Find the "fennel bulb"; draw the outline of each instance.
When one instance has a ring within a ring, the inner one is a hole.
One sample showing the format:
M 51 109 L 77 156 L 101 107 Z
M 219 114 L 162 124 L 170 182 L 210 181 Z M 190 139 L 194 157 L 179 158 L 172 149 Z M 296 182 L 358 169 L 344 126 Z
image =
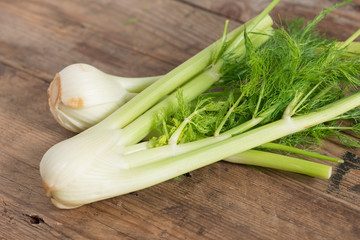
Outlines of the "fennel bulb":
M 51 112 L 60 125 L 69 130 L 75 132 L 80 132 L 101 121 L 117 109 L 159 78 L 160 77 L 130 78 L 125 78 L 107 74 L 88 64 L 79 63 L 67 66 L 57 74 L 51 83 L 48 89 L 48 99 Z

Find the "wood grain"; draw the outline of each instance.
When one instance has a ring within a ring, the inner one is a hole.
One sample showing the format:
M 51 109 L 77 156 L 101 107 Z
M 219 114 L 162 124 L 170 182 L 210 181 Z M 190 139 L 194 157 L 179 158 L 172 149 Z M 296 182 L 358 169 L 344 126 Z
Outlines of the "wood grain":
M 180 3 L 169 1 L 153 1 L 151 5 L 146 1 L 102 1 L 98 2 L 94 1 L 89 4 L 85 4 L 81 1 L 63 1 L 60 5 L 52 1 L 37 0 L 25 1 L 18 0 L 12 2 L 0 1 L 0 8 L 4 10 L 0 18 L 0 30 L 8 34 L 0 36 L 1 50 L 0 60 L 16 68 L 27 69 L 33 73 L 50 80 L 54 73 L 60 70 L 65 66 L 75 62 L 85 62 L 115 74 L 127 76 L 138 76 L 146 73 L 148 75 L 164 73 L 199 51 L 214 41 L 220 34 L 216 34 L 203 30 L 193 32 L 194 22 L 200 25 L 206 25 L 217 32 L 221 33 L 226 18 L 216 17 Z M 127 20 L 133 18 L 140 19 L 136 23 L 126 24 Z M 167 12 L 172 12 L 172 16 L 168 16 Z M 72 10 L 76 9 L 76 13 Z
M 236 21 L 245 22 L 250 18 L 260 13 L 272 0 L 239 1 L 229 0 L 215 1 L 217 0 L 180 0 L 182 1 L 218 15 L 225 16 L 228 18 Z M 326 16 L 324 20 L 318 24 L 318 30 L 327 34 L 328 37 L 340 40 L 345 40 L 353 33 L 360 28 L 360 0 L 354 0 L 349 4 L 337 9 L 327 16 Z M 341 1 L 317 0 L 318 1 L 308 0 L 297 1 L 291 0 L 282 0 L 273 10 L 270 14 L 276 22 L 286 19 L 292 19 L 296 17 L 301 17 L 310 20 L 320 13 L 324 9 L 328 8 Z
M 167 0 L 148 1 L 143 0 L 127 1 L 112 0 L 86 1 L 15 0 L 11 1 L 0 0 L 0 213 L 0 239 L 326 239 L 358 239 L 360 214 L 360 154 L 358 149 L 346 149 L 335 141 L 326 141 L 319 151 L 331 156 L 342 157 L 347 161 L 341 165 L 334 164 L 334 177 L 329 180 L 318 179 L 291 173 L 220 162 L 193 172 L 179 180 L 174 179 L 144 190 L 95 203 L 72 210 L 59 210 L 54 207 L 44 193 L 39 174 L 39 163 L 42 156 L 49 147 L 73 134 L 59 127 L 48 110 L 46 92 L 49 83 L 55 73 L 67 65 L 76 62 L 86 62 L 114 74 L 131 76 L 152 75 L 165 73 L 217 39 L 221 33 L 225 19 L 229 17 L 234 19 L 232 27 L 254 16 L 264 8 L 269 1 L 222 1 L 200 0 L 173 1 Z M 355 1 L 354 5 L 345 7 L 324 20 L 320 31 L 329 30 L 330 36 L 344 39 L 360 26 L 359 1 Z M 283 0 L 272 15 L 291 16 L 295 14 L 311 19 L 321 8 L 332 5 L 335 1 L 297 1 Z

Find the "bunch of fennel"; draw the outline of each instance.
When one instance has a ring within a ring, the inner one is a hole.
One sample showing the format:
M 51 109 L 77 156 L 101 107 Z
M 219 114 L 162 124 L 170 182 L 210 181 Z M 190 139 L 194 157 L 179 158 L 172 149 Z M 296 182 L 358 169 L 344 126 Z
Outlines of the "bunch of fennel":
M 324 91 L 321 83 L 313 83 L 302 86 L 299 92 L 291 91 L 291 85 L 286 85 L 291 93 L 286 96 L 286 100 L 279 103 L 275 100 L 264 101 L 270 92 L 260 76 L 253 76 L 240 90 L 236 103 L 242 105 L 253 101 L 250 96 L 254 95 L 257 99 L 252 110 L 250 119 L 245 118 L 229 129 L 224 128 L 231 118 L 232 110 L 225 114 L 212 137 L 204 135 L 200 138 L 180 144 L 184 131 L 192 120 L 201 113 L 211 112 L 206 100 L 196 103 L 194 111 L 183 119 L 170 136 L 167 127 L 168 123 L 158 115 L 169 116 L 179 107 L 184 106 L 217 82 L 225 83 L 226 79 L 241 61 L 249 59 L 249 52 L 254 52 L 270 38 L 272 21 L 267 14 L 279 1 L 273 1 L 259 16 L 245 24 L 246 28 L 242 26 L 193 57 L 158 80 L 98 124 L 71 138 L 57 144 L 48 150 L 41 161 L 40 170 L 47 194 L 56 206 L 62 208 L 73 208 L 92 202 L 145 188 L 225 158 L 230 158 L 231 161 L 240 161 L 239 153 L 251 155 L 244 158 L 263 166 L 275 165 L 251 150 L 252 149 L 288 135 L 333 119 L 360 105 L 360 93 L 356 93 L 344 98 L 328 101 L 322 106 L 318 105 L 308 108 L 306 112 L 297 114 L 309 101 L 316 89 L 322 89 L 317 95 Z M 321 165 L 300 160 L 294 164 L 288 163 L 286 159 L 276 167 L 283 169 L 290 168 L 315 169 L 313 175 L 330 175 L 329 167 L 325 168 Z M 149 144 L 143 143 L 137 144 L 159 124 L 164 126 L 166 145 L 155 139 L 159 147 L 148 149 Z M 350 79 L 342 76 L 336 82 L 348 83 Z M 338 59 L 336 53 L 328 60 Z M 181 94 L 175 89 L 181 86 Z M 297 69 L 295 62 L 293 71 Z M 235 105 L 229 109 L 237 109 Z M 307 36 L 305 29 L 303 36 Z M 294 47 L 294 54 L 298 53 Z M 278 116 L 282 112 L 283 117 Z

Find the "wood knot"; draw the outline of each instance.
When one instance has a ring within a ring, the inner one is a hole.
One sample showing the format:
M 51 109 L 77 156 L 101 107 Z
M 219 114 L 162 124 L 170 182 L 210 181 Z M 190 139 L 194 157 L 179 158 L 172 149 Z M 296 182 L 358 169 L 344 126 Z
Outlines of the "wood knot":
M 234 19 L 236 20 L 240 19 L 241 16 L 243 12 L 243 10 L 242 6 L 235 2 L 226 2 L 217 7 L 217 12 L 218 10 L 221 14 L 222 15 L 230 19 Z

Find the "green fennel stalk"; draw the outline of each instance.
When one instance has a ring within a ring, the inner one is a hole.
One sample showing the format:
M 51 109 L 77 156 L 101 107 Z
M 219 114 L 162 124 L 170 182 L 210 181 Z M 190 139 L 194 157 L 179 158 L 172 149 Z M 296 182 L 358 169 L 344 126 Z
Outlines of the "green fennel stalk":
M 170 93 L 178 87 L 185 83 L 190 79 L 200 73 L 206 68 L 209 67 L 213 59 L 213 55 L 217 48 L 223 43 L 219 40 L 174 69 L 143 91 L 137 96 L 132 99 L 125 105 L 116 111 L 103 122 L 103 126 L 114 128 L 122 128 L 148 109 L 161 99 L 161 98 Z M 281 0 L 274 0 L 260 15 L 247 23 L 248 27 L 248 30 L 253 31 L 264 30 L 272 25 L 272 19 L 266 14 Z M 243 35 L 244 25 L 230 32 L 226 38 L 229 46 L 225 48 L 227 53 L 241 49 L 241 45 L 243 45 Z

